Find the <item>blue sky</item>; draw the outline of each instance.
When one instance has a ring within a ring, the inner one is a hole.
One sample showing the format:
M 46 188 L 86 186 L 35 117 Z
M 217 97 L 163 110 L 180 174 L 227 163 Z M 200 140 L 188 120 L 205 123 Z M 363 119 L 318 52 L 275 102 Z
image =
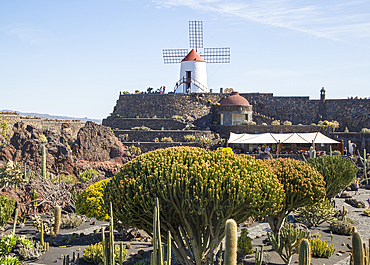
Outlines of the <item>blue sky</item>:
M 188 37 L 188 20 L 203 20 L 205 47 L 231 47 L 231 64 L 207 64 L 208 86 L 216 91 L 221 87 L 231 87 L 240 92 L 274 93 L 281 96 L 302 95 L 317 99 L 322 85 L 327 89 L 327 98 L 345 98 L 349 96 L 370 97 L 370 1 L 321 1 L 279 0 L 239 1 L 207 0 L 203 1 L 189 0 L 158 0 L 148 1 L 112 0 L 98 1 L 94 0 L 66 1 L 36 0 L 31 1 L 5 0 L 0 2 L 0 108 L 78 117 L 103 118 L 112 112 L 120 91 L 146 90 L 149 86 L 156 88 L 165 85 L 170 91 L 179 78 L 179 64 L 163 65 L 162 48 L 189 48 Z

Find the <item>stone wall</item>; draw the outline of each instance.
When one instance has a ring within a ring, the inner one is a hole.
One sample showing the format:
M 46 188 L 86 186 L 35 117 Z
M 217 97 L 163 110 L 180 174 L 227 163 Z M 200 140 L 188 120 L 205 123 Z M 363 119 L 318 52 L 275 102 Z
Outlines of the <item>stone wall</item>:
M 1 117 L 8 122 L 8 124 L 9 128 L 13 128 L 13 125 L 18 122 L 22 122 L 27 125 L 32 125 L 39 129 L 46 130 L 48 129 L 51 130 L 61 133 L 62 125 L 64 123 L 69 123 L 69 126 L 72 130 L 73 138 L 76 138 L 78 133 L 79 129 L 85 125 L 85 123 L 78 121 L 62 120 L 58 121 L 48 120 L 44 120 L 40 118 L 30 118 L 22 116 L 9 114 L 1 114 L 0 112 L 0 117 Z
M 322 120 L 337 120 L 340 124 L 339 130 L 343 130 L 347 127 L 352 131 L 360 131 L 362 127 L 370 128 L 370 99 L 340 99 L 312 100 L 308 97 L 277 97 L 270 93 L 240 93 L 240 95 L 246 98 L 253 107 L 253 111 L 274 119 L 283 121 L 288 120 L 295 124 L 300 124 L 307 125 L 318 122 L 322 115 Z M 170 119 L 173 115 L 188 116 L 194 117 L 194 124 L 204 128 L 217 121 L 216 111 L 218 102 L 230 95 L 222 93 L 209 93 L 207 94 L 136 94 L 120 95 L 114 110 L 113 114 L 131 118 L 140 117 L 151 117 L 156 116 L 160 118 L 166 117 Z
M 139 119 L 133 118 L 109 118 L 104 120 L 103 118 L 102 125 L 110 127 L 113 129 L 128 130 L 134 127 L 141 127 L 143 126 L 148 127 L 154 130 L 161 130 L 163 126 L 164 130 L 181 130 L 185 128 L 186 124 L 180 121 L 172 119 L 150 118 L 137 118 Z
M 170 137 L 172 138 L 174 142 L 185 142 L 184 137 L 186 135 L 194 135 L 198 137 L 204 136 L 208 138 L 212 138 L 212 132 L 210 131 L 202 131 L 188 130 L 184 131 L 180 130 L 163 130 L 165 131 L 159 130 L 146 131 L 132 130 L 114 130 L 114 132 L 117 137 L 120 135 L 127 134 L 128 136 L 128 141 L 141 142 L 154 142 L 154 138 L 158 138 L 159 142 L 163 137 Z

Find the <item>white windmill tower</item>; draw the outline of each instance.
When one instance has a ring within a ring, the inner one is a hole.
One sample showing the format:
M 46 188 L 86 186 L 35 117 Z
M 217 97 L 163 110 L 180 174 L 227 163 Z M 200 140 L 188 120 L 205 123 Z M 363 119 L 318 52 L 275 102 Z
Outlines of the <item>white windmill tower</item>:
M 181 63 L 180 70 L 180 78 L 174 88 L 174 93 L 192 93 L 190 92 L 204 93 L 208 92 L 207 81 L 206 63 L 230 63 L 230 48 L 203 48 L 203 25 L 202 21 L 189 21 L 189 39 L 191 51 L 189 53 L 188 49 L 163 49 L 164 64 L 175 63 Z M 203 51 L 202 55 L 198 54 L 198 49 L 202 49 Z

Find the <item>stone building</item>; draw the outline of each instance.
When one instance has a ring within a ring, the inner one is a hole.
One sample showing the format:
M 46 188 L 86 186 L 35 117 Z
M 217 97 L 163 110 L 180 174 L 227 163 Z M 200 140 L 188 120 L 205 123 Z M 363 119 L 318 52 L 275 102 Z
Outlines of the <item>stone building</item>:
M 220 125 L 236 125 L 246 120 L 248 121 L 252 121 L 252 107 L 249 103 L 244 97 L 240 96 L 238 92 L 232 92 L 230 96 L 222 100 L 219 105 L 217 109 L 217 113 Z

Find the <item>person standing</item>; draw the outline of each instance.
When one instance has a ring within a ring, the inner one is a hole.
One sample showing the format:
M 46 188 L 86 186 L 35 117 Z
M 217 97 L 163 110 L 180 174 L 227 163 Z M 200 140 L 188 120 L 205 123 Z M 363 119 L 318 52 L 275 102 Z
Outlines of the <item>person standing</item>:
M 359 188 L 359 184 L 358 180 L 356 180 L 355 185 L 355 191 L 354 195 L 356 195 L 358 193 L 360 196 Z

